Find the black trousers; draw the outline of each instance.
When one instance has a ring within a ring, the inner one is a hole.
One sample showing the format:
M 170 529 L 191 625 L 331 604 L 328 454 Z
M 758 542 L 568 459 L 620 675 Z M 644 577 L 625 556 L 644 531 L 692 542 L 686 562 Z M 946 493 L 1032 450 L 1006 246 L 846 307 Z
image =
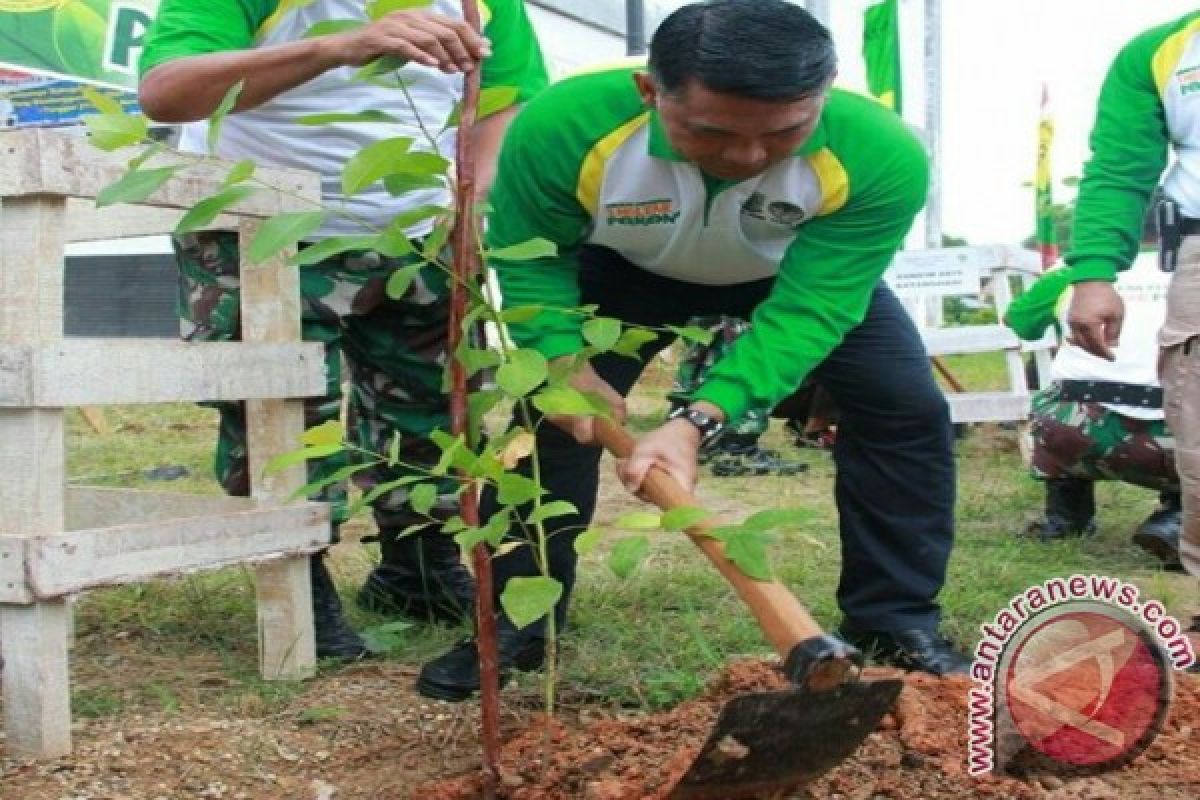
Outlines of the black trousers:
M 953 539 L 955 472 L 948 405 L 933 378 L 921 339 L 904 308 L 883 283 L 875 289 L 867 316 L 813 373 L 832 396 L 841 414 L 833 457 L 837 470 L 835 494 L 840 523 L 842 567 L 837 596 L 846 624 L 865 631 L 892 631 L 937 627 L 940 615 L 936 597 L 942 586 Z M 770 291 L 772 280 L 718 287 L 684 283 L 646 272 L 611 250 L 593 247 L 582 250 L 580 280 L 583 304 L 598 304 L 597 314 L 635 324 L 680 326 L 695 315 L 727 314 L 747 318 Z M 548 520 L 550 571 L 566 588 L 555 617 L 558 631 L 565 626 L 568 600 L 576 575 L 575 535 L 587 528 L 595 509 L 601 448 L 581 445 L 554 425 L 538 426 L 537 443 L 543 485 L 550 493 L 544 500 L 564 499 L 574 504 L 579 514 Z M 604 353 L 591 361 L 597 373 L 623 395 L 628 393 L 651 356 L 670 344 L 672 337 L 662 336 L 645 346 L 640 360 Z M 531 547 L 521 547 L 495 559 L 497 598 L 509 578 L 539 574 Z M 485 492 L 481 512 L 484 520 L 497 510 L 494 493 Z

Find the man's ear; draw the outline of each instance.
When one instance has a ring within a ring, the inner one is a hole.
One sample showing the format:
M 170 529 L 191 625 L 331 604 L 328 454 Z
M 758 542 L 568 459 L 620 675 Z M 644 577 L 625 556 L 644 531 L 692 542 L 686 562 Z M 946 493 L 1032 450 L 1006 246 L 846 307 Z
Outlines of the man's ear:
M 633 78 L 644 105 L 648 108 L 654 108 L 656 104 L 658 91 L 657 86 L 653 78 L 649 73 L 635 72 Z

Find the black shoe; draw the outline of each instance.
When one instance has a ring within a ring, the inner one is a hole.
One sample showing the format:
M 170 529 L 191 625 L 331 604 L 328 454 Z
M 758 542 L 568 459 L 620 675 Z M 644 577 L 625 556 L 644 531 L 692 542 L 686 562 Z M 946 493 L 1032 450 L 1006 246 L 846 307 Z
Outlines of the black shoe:
M 324 555 L 317 553 L 309 558 L 316 647 L 316 656 L 321 659 L 358 660 L 373 655 L 365 642 L 345 621 L 336 587 L 324 563 Z
M 452 702 L 464 701 L 480 688 L 479 656 L 475 638 L 464 640 L 443 655 L 423 665 L 416 682 L 416 690 L 425 697 Z M 541 637 L 523 633 L 501 622 L 498 632 L 498 659 L 501 683 L 505 682 L 512 670 L 533 671 L 541 668 L 545 659 L 545 640 Z
M 393 531 L 381 531 L 380 538 L 382 560 L 371 572 L 357 596 L 357 603 L 364 609 L 387 615 L 400 615 L 426 622 L 439 622 L 456 625 L 473 618 L 475 587 L 473 578 L 462 562 L 460 549 L 452 537 L 434 528 L 407 536 L 399 536 Z
M 951 642 L 937 632 L 920 629 L 892 632 L 876 632 L 860 631 L 843 625 L 838 631 L 838 635 L 849 644 L 861 650 L 870 660 L 912 671 L 920 671 L 939 676 L 969 673 L 972 662 L 967 656 L 957 650 Z
M 1161 506 L 1139 525 L 1132 538 L 1133 543 L 1162 562 L 1164 568 L 1170 571 L 1183 572 L 1179 551 L 1179 544 L 1182 520 L 1182 510 Z
M 1200 614 L 1192 617 L 1191 623 L 1185 633 L 1192 634 L 1189 638 L 1193 645 L 1195 660 L 1185 671 L 1190 674 L 1200 674 L 1200 634 L 1200 618 Z
M 1059 515 L 1047 513 L 1041 518 L 1031 522 L 1022 530 L 1022 535 L 1046 541 L 1056 541 L 1068 538 L 1092 537 L 1098 531 L 1094 518 L 1082 523 L 1074 523 Z
M 713 475 L 719 477 L 727 477 L 753 475 L 777 475 L 784 476 L 800 474 L 808 469 L 808 465 L 803 463 L 788 461 L 780 457 L 778 451 L 761 448 L 756 445 L 748 450 L 713 453 L 711 460 L 711 470 Z

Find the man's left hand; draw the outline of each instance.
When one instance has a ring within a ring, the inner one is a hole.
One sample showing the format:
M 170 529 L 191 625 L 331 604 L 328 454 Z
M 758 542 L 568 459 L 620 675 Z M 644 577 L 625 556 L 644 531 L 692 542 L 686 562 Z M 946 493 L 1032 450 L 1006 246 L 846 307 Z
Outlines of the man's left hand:
M 639 492 L 649 470 L 653 467 L 661 468 L 682 487 L 691 493 L 696 483 L 698 454 L 701 438 L 700 431 L 686 420 L 677 419 L 669 421 L 654 431 L 640 438 L 629 458 L 617 461 L 618 476 L 627 489 L 635 494 Z

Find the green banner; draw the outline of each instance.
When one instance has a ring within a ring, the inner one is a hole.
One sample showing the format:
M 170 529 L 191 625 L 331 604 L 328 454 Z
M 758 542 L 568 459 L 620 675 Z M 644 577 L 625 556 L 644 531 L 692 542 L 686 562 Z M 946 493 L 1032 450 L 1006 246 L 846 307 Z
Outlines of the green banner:
M 879 0 L 866 8 L 864 15 L 863 53 L 866 64 L 868 90 L 885 105 L 899 113 L 902 111 L 902 81 L 899 27 L 899 0 Z
M 135 88 L 137 80 L 137 64 L 144 36 L 157 10 L 159 0 L 0 0 L 0 66 L 46 75 L 69 78 L 121 88 Z

